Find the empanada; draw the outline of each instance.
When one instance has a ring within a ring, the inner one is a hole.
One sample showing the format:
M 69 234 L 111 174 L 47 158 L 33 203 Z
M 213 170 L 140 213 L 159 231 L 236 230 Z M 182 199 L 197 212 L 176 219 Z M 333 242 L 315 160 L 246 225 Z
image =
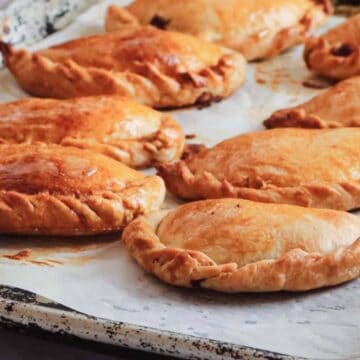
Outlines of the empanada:
M 132 167 L 145 167 L 159 161 L 168 161 L 178 158 L 182 151 L 184 143 L 184 135 L 179 125 L 169 116 L 119 96 L 100 96 L 77 98 L 66 100 L 36 99 L 26 99 L 0 105 L 0 142 L 11 143 L 28 143 L 39 142 L 56 143 L 66 146 L 73 146 L 87 149 L 102 153 L 126 164 Z
M 351 77 L 356 75 L 360 75 L 360 14 L 351 18 L 345 22 L 334 28 L 322 36 L 308 39 L 305 45 L 304 58 L 308 68 L 316 74 L 336 80 L 340 80 Z
M 103 155 L 80 149 L 52 144 L 17 144 L 15 145 L 0 145 L 0 233 L 32 234 L 62 236 L 90 235 L 117 231 L 121 229 L 137 216 L 159 208 L 164 198 L 165 188 L 162 179 L 156 176 L 146 176 L 110 158 Z
M 321 128 L 360 127 L 360 75 L 343 81 L 305 103 L 294 107 L 277 111 L 271 115 L 272 116 L 263 122 L 266 128 L 286 127 Z
M 210 149 L 205 148 L 179 162 L 164 164 L 159 166 L 159 173 L 164 179 L 168 189 L 177 196 L 187 199 L 200 199 L 230 197 L 236 197 L 261 202 L 284 203 L 310 207 L 348 210 L 360 207 L 360 128 L 346 128 L 326 130 L 315 130 L 283 128 L 245 134 L 225 141 Z
M 203 105 L 223 98 L 229 95 L 241 85 L 244 79 L 246 61 L 240 54 L 185 34 L 163 31 L 153 27 L 128 26 L 123 31 L 81 38 L 32 54 L 24 50 L 16 50 L 4 43 L 0 43 L 0 49 L 3 53 L 6 65 L 17 79 L 22 88 L 31 94 L 42 97 L 64 98 L 104 94 L 116 94 L 129 96 L 138 102 L 158 108 L 172 108 L 195 104 Z
M 276 55 L 282 51 L 304 40 L 308 33 L 323 23 L 332 12 L 331 2 L 326 0 L 222 0 L 136 0 L 125 9 L 144 25 L 150 24 L 160 28 L 187 33 L 198 37 L 204 40 L 219 44 L 239 51 L 249 60 L 267 58 Z M 109 10 L 107 17 L 108 28 L 115 30 L 135 21 L 120 8 L 112 6 Z
M 236 199 L 216 199 L 189 203 L 174 210 L 155 212 L 139 218 L 130 224 L 124 231 L 123 240 L 130 253 L 145 270 L 154 274 L 163 281 L 174 285 L 186 287 L 201 287 L 226 292 L 262 292 L 286 290 L 291 291 L 303 291 L 338 284 L 360 276 L 360 219 L 353 215 L 335 210 L 310 209 L 291 205 L 265 204 Z

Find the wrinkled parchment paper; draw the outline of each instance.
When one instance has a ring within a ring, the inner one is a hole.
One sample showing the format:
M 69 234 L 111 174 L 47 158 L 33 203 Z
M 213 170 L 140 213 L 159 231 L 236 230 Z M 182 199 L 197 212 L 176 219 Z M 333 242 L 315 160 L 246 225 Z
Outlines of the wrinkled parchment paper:
M 168 286 L 142 271 L 127 254 L 118 236 L 108 238 L 78 239 L 61 240 L 57 239 L 5 238 L 0 239 L 0 282 L 5 285 L 15 286 L 31 291 L 82 312 L 99 317 L 214 339 L 304 357 L 328 359 L 360 358 L 360 280 L 337 287 L 300 294 L 283 293 L 277 294 L 229 295 L 206 291 L 181 289 Z M 193 142 L 211 145 L 240 133 L 261 129 L 261 121 L 278 108 L 293 105 L 308 99 L 321 91 L 302 86 L 302 82 L 310 76 L 303 63 L 301 56 L 302 46 L 267 62 L 256 63 L 248 66 L 246 85 L 229 99 L 202 110 L 189 109 L 173 112 L 188 134 L 196 135 Z M 51 36 L 32 49 L 41 48 L 80 36 L 102 32 L 102 24 L 107 3 L 103 2 L 90 9 L 68 28 Z M 6 70 L 0 73 L 0 101 L 8 101 L 26 96 Z M 330 27 L 343 20 L 334 18 L 329 22 Z

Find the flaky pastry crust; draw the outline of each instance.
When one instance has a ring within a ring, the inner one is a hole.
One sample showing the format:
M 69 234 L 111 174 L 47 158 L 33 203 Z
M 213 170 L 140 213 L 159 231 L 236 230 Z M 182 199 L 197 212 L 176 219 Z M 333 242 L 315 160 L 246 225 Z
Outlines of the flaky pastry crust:
M 316 74 L 329 78 L 337 80 L 342 80 L 356 75 L 360 75 L 360 15 L 354 16 L 325 34 L 317 38 L 315 37 L 308 39 L 305 45 L 304 54 L 305 61 L 309 69 Z
M 288 48 L 304 40 L 307 35 L 324 22 L 332 11 L 330 0 L 258 0 L 254 1 L 244 0 L 185 0 L 179 1 L 157 0 L 136 0 L 125 8 L 144 25 L 151 24 L 160 28 L 191 34 L 207 41 L 240 51 L 249 60 L 273 57 Z M 134 20 L 129 16 L 119 14 L 121 8 L 112 6 L 108 12 L 107 21 L 108 27 L 112 29 L 119 29 L 123 24 L 133 24 Z
M 226 292 L 304 291 L 338 284 L 360 276 L 360 219 L 353 215 L 333 210 L 311 209 L 289 205 L 265 204 L 236 199 L 216 199 L 189 203 L 174 210 L 155 212 L 139 218 L 130 224 L 123 233 L 123 240 L 126 247 L 142 268 L 169 284 L 186 287 L 201 287 Z
M 62 236 L 91 235 L 117 231 L 121 229 L 137 216 L 159 208 L 165 196 L 165 190 L 163 182 L 158 176 L 146 176 L 108 157 L 88 151 L 51 144 L 41 144 L 0 145 L 0 233 L 32 234 Z
M 279 110 L 272 114 L 271 117 L 264 121 L 265 128 L 290 127 L 317 128 L 321 129 L 345 127 L 360 127 L 360 76 L 356 76 L 341 82 L 305 103 L 291 108 Z
M 0 48 L 8 68 L 16 78 L 23 89 L 33 95 L 41 97 L 64 98 L 105 94 L 125 95 L 143 104 L 158 108 L 175 108 L 194 104 L 205 105 L 228 96 L 243 84 L 245 69 L 245 60 L 241 54 L 205 42 L 188 35 L 163 31 L 151 26 L 146 27 L 138 26 L 126 26 L 122 31 L 80 38 L 36 53 L 30 53 L 25 50 L 16 50 L 4 43 L 0 43 Z
M 0 104 L 0 143 L 32 143 L 36 142 L 55 143 L 65 146 L 72 146 L 87 149 L 107 155 L 129 166 L 137 168 L 150 166 L 156 162 L 178 159 L 182 152 L 184 144 L 184 135 L 182 129 L 169 115 L 161 113 L 122 97 L 114 95 L 115 96 L 102 96 L 86 97 L 63 100 L 41 99 L 26 99 L 8 103 Z
M 210 149 L 205 148 L 183 160 L 173 163 L 161 164 L 158 168 L 159 173 L 163 178 L 169 191 L 182 198 L 191 200 L 229 197 L 236 197 L 261 202 L 284 203 L 319 208 L 329 208 L 341 210 L 348 210 L 360 207 L 360 128 L 348 128 L 325 130 L 288 129 L 284 128 L 246 134 L 225 141 Z

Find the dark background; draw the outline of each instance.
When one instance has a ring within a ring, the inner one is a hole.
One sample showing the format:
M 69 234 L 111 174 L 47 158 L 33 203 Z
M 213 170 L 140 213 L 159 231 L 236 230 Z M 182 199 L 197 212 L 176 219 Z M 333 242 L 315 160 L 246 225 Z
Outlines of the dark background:
M 19 328 L 0 325 L 0 359 L 9 360 L 20 360 L 24 359 L 37 360 L 65 360 L 83 360 L 87 359 L 96 360 L 152 360 L 159 359 L 170 360 L 173 358 L 141 352 L 124 349 L 118 347 L 100 344 L 83 340 L 68 336 L 53 335 L 45 332 L 30 330 L 24 331 Z

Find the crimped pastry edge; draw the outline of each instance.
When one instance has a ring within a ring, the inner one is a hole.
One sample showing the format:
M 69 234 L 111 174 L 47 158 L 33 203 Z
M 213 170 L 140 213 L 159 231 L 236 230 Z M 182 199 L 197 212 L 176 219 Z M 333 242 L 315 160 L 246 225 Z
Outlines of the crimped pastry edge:
M 321 182 L 305 183 L 298 186 L 290 187 L 278 187 L 274 185 L 268 185 L 264 182 L 263 188 L 258 189 L 238 186 L 225 179 L 220 180 L 213 174 L 209 172 L 197 173 L 193 173 L 186 163 L 186 159 L 173 163 L 161 164 L 157 165 L 158 173 L 164 180 L 168 190 L 175 195 L 188 200 L 194 200 L 230 197 L 247 199 L 248 200 L 267 203 L 280 203 L 317 208 L 326 208 L 338 210 L 350 210 L 359 208 L 360 204 L 360 184 L 347 182 L 333 184 Z
M 62 140 L 61 145 L 66 146 L 72 146 L 99 152 L 114 159 L 134 168 L 142 168 L 149 167 L 159 162 L 169 161 L 177 159 L 181 156 L 185 142 L 185 136 L 179 124 L 169 116 L 164 114 L 162 115 L 160 128 L 152 136 L 136 139 L 117 140 L 112 142 L 107 142 L 101 143 L 89 138 L 85 139 L 71 138 L 69 137 Z
M 339 122 L 330 122 L 324 121 L 319 117 L 315 115 L 307 113 L 305 109 L 282 109 L 275 112 L 271 115 L 268 119 L 264 120 L 263 124 L 267 129 L 271 129 L 281 127 L 297 127 L 313 129 L 321 129 L 342 127 Z
M 191 34 L 205 40 L 236 50 L 243 54 L 248 61 L 271 58 L 291 47 L 304 41 L 312 30 L 322 24 L 329 15 L 333 14 L 334 10 L 330 0 L 313 0 L 314 6 L 304 13 L 297 23 L 286 28 L 283 28 L 275 32 L 269 32 L 266 36 L 255 34 L 245 39 L 241 40 L 223 37 L 217 38 L 213 41 L 203 37 L 199 34 Z M 109 31 L 113 31 L 119 28 L 118 24 L 122 24 L 128 26 L 135 26 L 139 25 L 139 19 L 125 7 L 113 5 L 108 8 L 106 20 L 106 27 Z M 257 49 L 251 44 L 255 41 L 257 42 L 261 41 L 261 45 Z
M 360 127 L 360 121 L 355 111 L 345 111 L 346 122 L 337 114 L 338 120 L 333 120 L 329 111 L 326 117 L 322 117 L 316 114 L 331 103 L 331 105 L 342 106 L 340 98 L 347 98 L 347 95 L 357 94 L 357 87 L 360 82 L 360 77 L 355 77 L 339 82 L 325 91 L 315 96 L 309 100 L 301 104 L 291 107 L 278 110 L 271 114 L 271 116 L 264 121 L 263 125 L 268 129 L 283 127 L 296 127 L 314 129 L 328 129 L 350 127 Z
M 318 37 L 312 37 L 307 40 L 304 48 L 303 57 L 308 69 L 318 75 L 326 77 L 337 81 L 352 77 L 360 74 L 360 45 L 356 46 L 352 45 L 352 50 L 350 55 L 346 56 L 337 56 L 331 52 L 335 49 L 326 38 L 326 33 L 322 36 Z M 341 45 L 348 45 L 345 43 L 343 44 L 336 44 L 336 49 Z M 356 16 L 360 19 L 360 15 Z
M 159 162 L 169 161 L 177 159 L 181 156 L 185 142 L 185 137 L 183 131 L 178 123 L 169 116 L 164 114 L 161 119 L 161 124 L 157 132 L 151 136 L 137 139 L 131 139 L 119 140 L 108 142 L 101 142 L 93 138 L 77 138 L 65 137 L 59 145 L 76 147 L 95 151 L 121 162 L 128 166 L 138 169 L 149 167 Z
M 149 134 L 137 137 L 131 135 L 127 138 L 118 139 L 116 135 L 123 135 L 116 130 L 101 137 L 97 136 L 96 129 L 93 135 L 87 134 L 81 134 L 81 126 L 79 133 L 73 137 L 68 135 L 56 141 L 47 140 L 46 135 L 43 139 L 39 140 L 34 139 L 31 127 L 27 124 L 16 133 L 16 136 L 7 137 L 0 133 L 0 144 L 17 144 L 49 143 L 53 143 L 65 146 L 70 146 L 97 152 L 112 158 L 128 166 L 136 169 L 140 169 L 152 166 L 156 163 L 175 160 L 181 156 L 185 143 L 185 137 L 184 132 L 180 125 L 170 114 L 159 112 L 148 113 L 159 120 L 158 126 Z M 22 100 L 6 103 L 3 106 L 11 105 L 15 109 L 17 104 L 22 105 Z M 66 105 L 66 100 L 60 100 L 44 99 L 39 102 L 40 107 L 42 101 L 64 101 Z M 116 116 L 119 121 L 124 120 L 126 115 L 121 116 Z M 6 127 L 12 127 L 11 122 L 6 122 Z M 97 97 L 90 97 L 95 104 Z M 81 100 L 87 98 L 77 98 L 81 107 Z M 134 122 L 138 116 L 134 113 Z M 119 97 L 119 100 L 124 100 L 124 97 Z M 47 123 L 52 126 L 52 120 Z M 85 129 L 88 123 L 84 121 Z M 26 103 L 32 101 L 30 100 L 25 100 Z M 56 126 L 62 126 L 59 122 Z M 15 128 L 19 129 L 15 123 Z M 150 108 L 144 107 L 145 110 Z M 20 121 L 20 125 L 24 124 Z
M 18 50 L 13 49 L 10 45 L 0 41 L 0 51 L 3 55 L 6 65 L 18 81 L 21 87 L 30 94 L 41 97 L 66 98 L 91 95 L 117 94 L 129 97 L 142 104 L 161 109 L 169 109 L 193 105 L 206 106 L 227 97 L 240 87 L 244 81 L 246 62 L 242 55 L 234 51 L 223 49 L 223 54 L 216 66 L 206 67 L 197 73 L 185 72 L 174 78 L 161 73 L 151 62 L 143 63 L 146 77 L 132 72 L 116 72 L 94 67 L 84 67 L 71 60 L 67 60 L 63 62 L 56 62 L 36 53 L 30 53 L 24 49 Z M 200 84 L 198 79 L 205 79 L 205 84 Z M 24 72 L 23 76 L 19 76 L 20 71 Z M 99 88 L 98 84 L 106 85 Z M 46 83 L 41 78 L 46 79 Z
M 249 61 L 267 59 L 276 56 L 294 46 L 304 42 L 311 32 L 325 22 L 327 17 L 333 14 L 334 9 L 330 0 L 313 0 L 314 4 L 314 7 L 308 10 L 299 20 L 297 24 L 283 29 L 272 35 L 272 39 L 263 38 L 262 41 L 268 41 L 267 51 L 262 55 L 256 53 L 252 54 L 250 50 L 249 54 L 245 49 L 250 47 L 246 43 L 236 44 L 229 43 L 224 45 L 244 53 L 245 58 Z
M 15 191 L 0 190 L 0 233 L 7 234 L 40 235 L 65 236 L 84 236 L 115 232 L 123 229 L 127 224 L 138 216 L 157 209 L 161 206 L 165 196 L 165 187 L 163 182 L 158 176 L 150 176 L 129 182 L 121 192 L 107 191 L 87 194 L 52 194 L 45 192 L 33 194 L 27 194 Z
M 354 47 L 351 54 L 348 57 L 336 56 L 331 53 L 333 48 L 329 43 L 329 42 L 322 38 L 310 38 L 306 44 L 303 57 L 308 69 L 317 74 L 335 80 L 343 80 L 360 74 L 360 46 Z
M 300 107 L 298 108 L 282 109 L 275 112 L 267 119 L 263 122 L 264 126 L 268 129 L 272 129 L 280 127 L 294 127 L 314 129 L 324 129 L 341 128 L 351 126 L 349 125 L 345 126 L 341 121 L 328 121 L 323 119 L 318 116 L 308 112 Z M 350 125 L 356 127 L 360 127 L 360 122 L 355 121 Z
M 210 258 L 202 252 L 177 248 L 170 248 L 163 245 L 156 233 L 159 224 L 171 210 L 155 212 L 139 218 L 128 225 L 124 231 L 122 239 L 130 254 L 144 270 L 153 274 L 166 283 L 183 287 L 200 287 L 228 293 L 244 292 L 305 291 L 317 288 L 336 285 L 353 279 L 360 276 L 360 238 L 356 240 L 349 246 L 338 249 L 325 255 L 320 255 L 316 253 L 309 253 L 299 249 L 293 249 L 277 259 L 271 260 L 264 260 L 252 263 L 239 267 L 234 263 L 218 265 Z

